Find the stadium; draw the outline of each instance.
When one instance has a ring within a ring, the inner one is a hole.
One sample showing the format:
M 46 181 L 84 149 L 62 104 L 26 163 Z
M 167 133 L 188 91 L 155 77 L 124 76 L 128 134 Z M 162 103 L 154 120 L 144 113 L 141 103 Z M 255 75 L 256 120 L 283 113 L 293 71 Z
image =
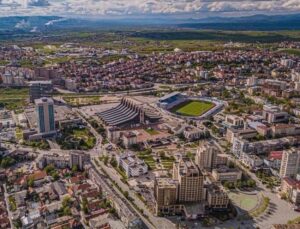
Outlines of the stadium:
M 131 127 L 139 125 L 146 125 L 156 123 L 162 118 L 155 111 L 146 104 L 132 98 L 127 97 L 123 97 L 120 104 L 117 106 L 108 110 L 98 113 L 97 114 L 102 121 L 108 126 L 121 127 L 119 128 Z
M 170 113 L 171 114 L 181 118 L 194 119 L 199 120 L 207 118 L 217 113 L 223 108 L 224 104 L 222 101 L 213 98 L 207 97 L 189 97 L 184 95 L 179 92 L 174 92 L 159 99 L 158 106 L 162 109 Z

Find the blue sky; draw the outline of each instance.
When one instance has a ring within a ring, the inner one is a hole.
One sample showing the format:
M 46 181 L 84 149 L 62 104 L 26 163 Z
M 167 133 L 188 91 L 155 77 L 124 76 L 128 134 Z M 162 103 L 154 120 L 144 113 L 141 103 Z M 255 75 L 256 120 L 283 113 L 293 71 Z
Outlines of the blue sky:
M 189 17 L 193 16 L 198 17 L 218 15 L 240 16 L 257 14 L 260 13 L 266 14 L 293 13 L 300 12 L 300 0 L 266 0 L 262 1 L 256 0 L 233 0 L 235 1 L 225 0 L 222 1 L 218 0 L 0 0 L 0 16 L 33 15 L 37 15 L 80 16 L 112 17 L 117 16 L 144 15 L 177 15 Z

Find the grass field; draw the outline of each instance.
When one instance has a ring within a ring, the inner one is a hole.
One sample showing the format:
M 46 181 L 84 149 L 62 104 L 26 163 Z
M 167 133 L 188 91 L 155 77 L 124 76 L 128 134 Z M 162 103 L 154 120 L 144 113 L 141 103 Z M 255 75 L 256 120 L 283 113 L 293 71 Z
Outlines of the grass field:
M 215 105 L 212 103 L 204 101 L 188 101 L 174 107 L 171 111 L 174 113 L 181 115 L 188 116 L 199 116 L 205 113 L 214 107 Z

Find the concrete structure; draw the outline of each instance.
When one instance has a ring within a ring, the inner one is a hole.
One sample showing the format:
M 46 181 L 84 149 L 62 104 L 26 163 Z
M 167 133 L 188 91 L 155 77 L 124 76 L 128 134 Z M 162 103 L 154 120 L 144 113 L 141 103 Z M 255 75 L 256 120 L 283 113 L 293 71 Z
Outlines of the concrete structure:
M 127 148 L 128 148 L 133 145 L 137 144 L 137 135 L 133 132 L 127 132 L 123 134 L 123 139 L 122 137 L 124 147 Z
M 228 196 L 224 190 L 219 186 L 215 185 L 208 185 L 210 186 L 206 187 L 207 195 L 206 200 L 207 198 L 208 207 L 212 209 L 225 209 L 228 207 L 229 201 L 230 201 Z
M 279 109 L 279 107 L 271 105 L 264 105 L 263 110 L 263 116 L 265 120 L 269 123 L 277 123 L 284 122 L 288 121 L 289 116 L 287 112 L 284 112 Z
M 285 150 L 283 152 L 281 165 L 280 172 L 280 176 L 281 178 L 288 177 L 295 177 L 299 170 L 300 157 L 300 153 L 298 149 L 292 148 L 293 149 Z
M 173 214 L 182 210 L 180 208 L 177 204 L 178 190 L 178 182 L 170 178 L 156 178 L 154 182 L 154 196 L 156 200 L 156 202 L 155 211 L 156 215 L 165 214 Z
M 238 169 L 234 168 L 230 168 L 226 166 L 223 166 L 212 170 L 212 177 L 217 181 L 223 182 L 224 181 L 235 182 L 241 179 L 242 177 L 242 171 Z
M 195 163 L 199 166 L 200 169 L 203 169 L 210 170 L 217 167 L 219 165 L 228 163 L 227 162 L 227 157 L 223 160 L 221 159 L 225 157 L 222 157 L 218 158 L 218 154 L 220 154 L 220 150 L 212 143 L 208 142 L 205 142 L 198 147 L 195 159 Z
M 40 134 L 47 135 L 55 133 L 55 125 L 54 108 L 54 104 L 53 99 L 49 98 L 42 98 L 40 99 L 36 99 L 35 102 L 36 110 L 37 114 L 38 126 L 38 131 Z
M 281 186 L 281 193 L 286 195 L 287 199 L 289 200 L 297 206 L 300 206 L 300 182 L 294 179 L 287 177 L 286 177 L 282 179 Z
M 117 156 L 118 166 L 120 166 L 125 172 L 128 177 L 137 177 L 144 174 L 148 173 L 148 167 L 146 163 L 142 160 L 137 157 L 137 156 L 130 152 L 128 152 L 121 155 L 122 156 Z
M 235 115 L 226 115 L 226 116 L 225 120 L 224 125 L 231 128 L 240 128 L 244 127 L 244 119 L 239 116 Z
M 263 160 L 261 158 L 254 154 L 249 154 L 245 152 L 243 152 L 240 157 L 240 160 L 242 163 L 250 168 L 253 168 L 258 167 L 262 165 L 263 165 Z
M 70 155 L 70 159 L 69 164 L 71 169 L 74 165 L 75 166 L 79 169 L 81 170 L 83 169 L 85 164 L 87 164 L 90 160 L 90 155 L 83 152 L 71 152 Z
M 53 89 L 52 81 L 31 81 L 29 84 L 29 89 L 30 101 L 33 102 L 37 99 L 44 97 L 49 97 L 52 95 Z
M 120 127 L 128 127 L 147 124 L 156 123 L 162 118 L 151 108 L 146 104 L 134 99 L 127 97 L 123 97 L 120 104 L 118 106 L 108 110 L 98 113 L 98 115 L 103 121 L 107 126 Z
M 186 158 L 182 158 L 179 162 L 174 163 L 173 168 L 173 179 L 178 181 L 178 189 L 179 187 L 178 195 L 178 200 L 180 203 L 193 202 L 201 202 L 203 199 L 203 187 L 204 177 L 198 166 L 191 160 Z

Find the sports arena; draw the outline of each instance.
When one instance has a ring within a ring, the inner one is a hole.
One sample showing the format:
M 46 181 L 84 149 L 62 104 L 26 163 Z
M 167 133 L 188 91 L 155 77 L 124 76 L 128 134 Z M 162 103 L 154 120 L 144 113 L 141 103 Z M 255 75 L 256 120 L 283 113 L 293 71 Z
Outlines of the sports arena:
M 224 103 L 221 101 L 214 98 L 206 97 L 189 97 L 184 95 L 179 92 L 174 92 L 159 99 L 158 106 L 171 114 L 181 118 L 196 119 L 204 119 L 209 117 L 213 115 L 223 109 Z

